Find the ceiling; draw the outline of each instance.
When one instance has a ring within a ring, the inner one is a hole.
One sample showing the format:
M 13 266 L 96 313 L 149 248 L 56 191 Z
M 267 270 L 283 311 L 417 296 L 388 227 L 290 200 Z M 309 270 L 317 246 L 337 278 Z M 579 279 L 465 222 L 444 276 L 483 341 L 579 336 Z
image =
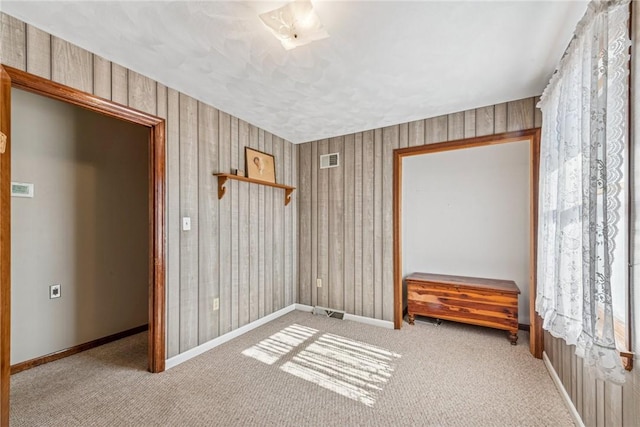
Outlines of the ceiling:
M 570 39 L 576 24 L 586 10 L 587 1 L 470 1 L 466 2 L 332 1 L 315 0 L 313 5 L 331 37 L 286 52 L 257 17 L 260 13 L 282 6 L 287 2 L 193 1 L 107 1 L 2 1 L 2 11 L 240 118 L 295 143 L 332 137 L 536 95 L 542 92 Z

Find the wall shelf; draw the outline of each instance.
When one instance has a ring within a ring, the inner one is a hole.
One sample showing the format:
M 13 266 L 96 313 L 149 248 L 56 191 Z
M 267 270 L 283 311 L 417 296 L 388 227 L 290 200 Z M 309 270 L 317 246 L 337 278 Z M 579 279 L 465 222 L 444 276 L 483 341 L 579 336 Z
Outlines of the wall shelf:
M 283 189 L 285 190 L 285 198 L 284 202 L 285 206 L 288 205 L 291 200 L 291 195 L 295 189 L 295 187 L 288 186 L 280 184 L 268 182 L 263 181 L 236 175 L 223 173 L 212 174 L 217 177 L 218 181 L 218 199 L 222 199 L 226 192 L 225 185 L 228 179 L 251 183 Z

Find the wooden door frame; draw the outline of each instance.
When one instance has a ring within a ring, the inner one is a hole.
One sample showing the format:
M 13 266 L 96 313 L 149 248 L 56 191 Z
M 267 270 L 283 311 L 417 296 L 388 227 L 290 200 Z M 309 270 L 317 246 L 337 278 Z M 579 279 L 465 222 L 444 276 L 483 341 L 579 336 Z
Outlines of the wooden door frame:
M 501 144 L 520 141 L 529 141 L 530 149 L 530 247 L 529 274 L 530 284 L 529 288 L 530 304 L 530 351 L 537 359 L 542 357 L 543 343 L 542 320 L 535 311 L 536 281 L 536 271 L 538 214 L 538 188 L 540 145 L 540 128 L 521 131 L 511 132 L 426 145 L 395 149 L 393 155 L 393 204 L 394 284 L 394 327 L 399 330 L 402 325 L 404 312 L 402 279 L 402 161 L 406 157 L 439 152 Z
M 149 331 L 148 370 L 155 373 L 164 371 L 165 367 L 165 147 L 165 120 L 160 118 L 52 81 L 5 65 L 0 65 L 3 82 L 5 78 L 9 78 L 11 87 L 24 90 L 83 108 L 110 117 L 147 127 L 149 131 L 149 180 L 148 184 L 149 198 L 149 290 L 148 311 Z M 10 319 L 9 310 L 1 310 L 5 307 L 9 308 L 11 283 L 9 274 L 10 256 L 10 149 L 0 157 L 0 193 L 2 197 L 0 208 L 0 280 L 0 330 L 2 334 L 0 338 L 0 385 L 8 389 L 9 367 L 10 363 L 9 354 L 4 352 L 4 348 L 10 348 Z M 10 120 L 10 93 L 2 93 L 2 120 Z M 8 407 L 8 396 L 5 397 L 4 388 L 0 388 L 3 393 L 0 400 L 0 415 L 4 420 L 4 412 Z

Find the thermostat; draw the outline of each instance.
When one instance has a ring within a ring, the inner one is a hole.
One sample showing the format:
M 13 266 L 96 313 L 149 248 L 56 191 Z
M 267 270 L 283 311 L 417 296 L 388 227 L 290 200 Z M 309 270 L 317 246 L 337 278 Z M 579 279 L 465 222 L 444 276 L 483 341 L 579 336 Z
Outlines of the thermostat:
M 34 198 L 34 183 L 27 183 L 11 182 L 11 196 L 15 197 L 19 197 Z

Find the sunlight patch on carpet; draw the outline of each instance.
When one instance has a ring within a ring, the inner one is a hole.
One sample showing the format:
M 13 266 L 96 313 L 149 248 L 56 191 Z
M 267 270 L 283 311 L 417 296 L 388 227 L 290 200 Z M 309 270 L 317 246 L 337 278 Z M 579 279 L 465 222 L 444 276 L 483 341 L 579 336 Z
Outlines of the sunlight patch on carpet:
M 311 328 L 295 324 L 293 324 L 255 345 L 243 351 L 242 354 L 253 358 L 270 365 L 274 363 L 283 356 L 288 353 L 318 332 L 316 329 Z
M 386 349 L 356 341 L 336 335 L 325 333 L 280 368 L 284 371 L 351 399 L 362 403 L 370 407 L 374 405 L 378 394 L 391 377 L 395 367 L 393 361 L 401 356 Z
M 324 333 L 305 347 L 297 348 L 320 331 L 300 325 L 293 324 L 242 352 L 242 354 L 272 366 L 284 356 L 294 351 L 287 361 L 282 364 L 281 370 L 302 379 L 313 383 L 372 408 L 383 387 L 390 379 L 395 368 L 394 361 L 402 356 L 386 349 L 329 333 Z

